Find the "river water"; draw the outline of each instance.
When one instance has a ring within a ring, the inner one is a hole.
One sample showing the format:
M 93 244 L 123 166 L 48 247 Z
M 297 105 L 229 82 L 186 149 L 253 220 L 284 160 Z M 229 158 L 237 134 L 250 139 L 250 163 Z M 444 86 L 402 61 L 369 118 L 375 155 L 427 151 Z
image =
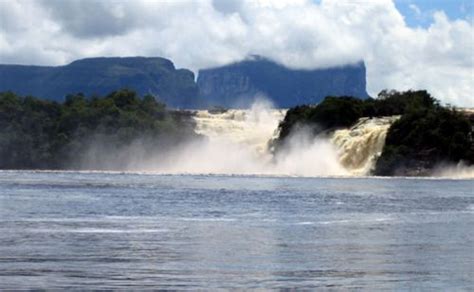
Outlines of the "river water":
M 309 178 L 242 176 L 162 175 L 133 173 L 4 171 L 0 173 L 0 289 L 63 289 L 70 288 L 93 289 L 134 289 L 153 288 L 174 289 L 279 288 L 393 290 L 417 289 L 430 290 L 471 290 L 474 286 L 474 180 L 458 180 L 389 178 Z

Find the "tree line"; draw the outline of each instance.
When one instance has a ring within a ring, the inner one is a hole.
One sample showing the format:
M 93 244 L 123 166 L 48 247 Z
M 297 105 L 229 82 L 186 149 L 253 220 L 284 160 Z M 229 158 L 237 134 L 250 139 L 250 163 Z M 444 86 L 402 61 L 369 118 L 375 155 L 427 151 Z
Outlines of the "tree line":
M 67 95 L 63 103 L 45 100 L 29 96 L 19 96 L 12 92 L 4 92 L 0 94 L 0 169 L 54 169 L 81 168 L 81 162 L 89 149 L 93 146 L 97 149 L 102 149 L 102 155 L 107 155 L 107 159 L 114 159 L 113 155 L 115 151 L 138 141 L 149 150 L 169 147 L 195 135 L 191 119 L 183 113 L 168 110 L 164 104 L 159 102 L 151 95 L 147 95 L 141 98 L 133 91 L 122 89 L 103 96 L 86 97 L 82 94 Z
M 467 164 L 474 164 L 474 143 L 472 135 L 473 119 L 451 107 L 442 105 L 425 90 L 400 92 L 383 90 L 376 99 L 370 98 L 363 100 L 348 96 L 336 97 L 332 96 L 326 97 L 319 105 L 303 105 L 289 109 L 284 119 L 279 126 L 279 137 L 271 143 L 274 151 L 278 151 L 292 131 L 302 126 L 310 128 L 314 136 L 323 135 L 328 135 L 337 129 L 351 127 L 362 117 L 375 117 L 401 115 L 400 119 L 391 126 L 387 134 L 386 142 L 381 155 L 377 161 L 374 174 L 383 175 L 425 174 L 429 169 L 441 163 L 457 163 L 462 161 Z

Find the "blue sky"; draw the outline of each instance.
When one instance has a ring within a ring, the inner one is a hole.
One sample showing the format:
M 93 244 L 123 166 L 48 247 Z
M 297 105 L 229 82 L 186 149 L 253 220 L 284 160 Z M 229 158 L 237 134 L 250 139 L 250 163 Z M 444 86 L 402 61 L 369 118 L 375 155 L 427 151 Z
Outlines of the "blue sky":
M 397 10 L 403 15 L 408 26 L 413 27 L 418 27 L 427 28 L 433 21 L 433 13 L 437 11 L 443 11 L 451 21 L 459 19 L 466 20 L 472 23 L 474 18 L 474 0 L 394 0 Z M 322 0 L 314 0 L 314 2 L 319 4 Z M 367 2 L 374 2 L 378 0 L 367 0 Z
M 450 20 L 463 19 L 472 22 L 474 5 L 472 0 L 395 0 L 396 7 L 405 18 L 406 23 L 411 27 L 427 27 L 431 24 L 433 20 L 432 16 L 435 11 L 444 11 Z

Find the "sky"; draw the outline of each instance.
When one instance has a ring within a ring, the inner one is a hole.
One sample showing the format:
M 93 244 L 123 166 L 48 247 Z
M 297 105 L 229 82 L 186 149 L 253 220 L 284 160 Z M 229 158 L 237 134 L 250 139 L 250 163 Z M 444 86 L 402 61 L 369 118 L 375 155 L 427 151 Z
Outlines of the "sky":
M 413 27 L 419 27 L 428 28 L 433 22 L 433 14 L 437 11 L 442 11 L 451 19 L 458 19 L 472 21 L 474 10 L 474 2 L 471 0 L 396 0 L 395 3 L 396 7 L 403 16 L 408 26 Z
M 367 68 L 367 90 L 374 97 L 383 89 L 426 89 L 442 102 L 463 107 L 474 107 L 474 29 L 472 1 L 460 0 L 196 0 L 159 1 L 134 0 L 0 0 L 0 64 L 64 65 L 78 58 L 104 56 L 159 56 L 171 59 L 177 67 L 190 69 L 197 73 L 199 69 L 222 65 L 241 60 L 252 54 L 263 55 L 289 67 L 307 69 L 346 65 L 363 60 Z

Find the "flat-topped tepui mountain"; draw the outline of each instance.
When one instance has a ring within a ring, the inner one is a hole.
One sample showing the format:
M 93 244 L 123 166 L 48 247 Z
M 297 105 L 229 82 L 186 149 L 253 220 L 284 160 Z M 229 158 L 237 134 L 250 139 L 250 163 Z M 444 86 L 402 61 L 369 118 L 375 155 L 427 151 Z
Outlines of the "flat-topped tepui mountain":
M 126 88 L 136 91 L 140 96 L 152 94 L 172 108 L 207 108 L 218 106 L 229 108 L 236 107 L 249 107 L 258 96 L 263 95 L 272 101 L 276 107 L 286 108 L 300 104 L 312 104 L 320 102 L 327 95 L 348 95 L 363 98 L 367 97 L 366 86 L 365 67 L 363 63 L 325 69 L 307 70 L 291 69 L 265 58 L 257 57 L 221 67 L 200 70 L 196 84 L 192 70 L 176 69 L 173 63 L 169 60 L 157 57 L 116 57 L 108 58 L 102 57 L 78 60 L 64 66 L 50 67 L 46 66 L 0 65 L 0 91 L 12 91 L 21 95 L 30 95 L 42 98 L 61 101 L 69 94 L 82 93 L 87 96 L 96 95 L 104 95 L 116 90 Z
M 347 95 L 362 98 L 368 97 L 366 90 L 366 70 L 363 62 L 352 65 L 322 69 L 305 70 L 291 69 L 265 58 L 255 55 L 251 59 L 221 67 L 202 70 L 199 71 L 197 82 L 200 90 L 201 99 L 206 102 L 208 106 L 239 107 L 247 107 L 252 104 L 255 98 L 262 95 L 270 99 L 278 108 L 287 108 L 302 104 L 313 104 L 318 103 L 327 96 L 342 96 Z
M 166 59 L 157 57 L 149 58 L 142 57 L 110 58 L 101 57 L 78 60 L 64 66 L 51 67 L 43 66 L 0 65 L 0 91 L 12 91 L 22 95 L 31 95 L 43 98 L 62 101 L 67 94 L 83 93 L 87 96 L 94 95 L 104 95 L 122 88 L 128 88 L 134 90 L 140 95 L 152 94 L 171 107 L 182 107 L 195 102 L 198 92 L 197 86 L 194 80 L 194 73 L 186 69 L 176 69 L 171 61 Z

